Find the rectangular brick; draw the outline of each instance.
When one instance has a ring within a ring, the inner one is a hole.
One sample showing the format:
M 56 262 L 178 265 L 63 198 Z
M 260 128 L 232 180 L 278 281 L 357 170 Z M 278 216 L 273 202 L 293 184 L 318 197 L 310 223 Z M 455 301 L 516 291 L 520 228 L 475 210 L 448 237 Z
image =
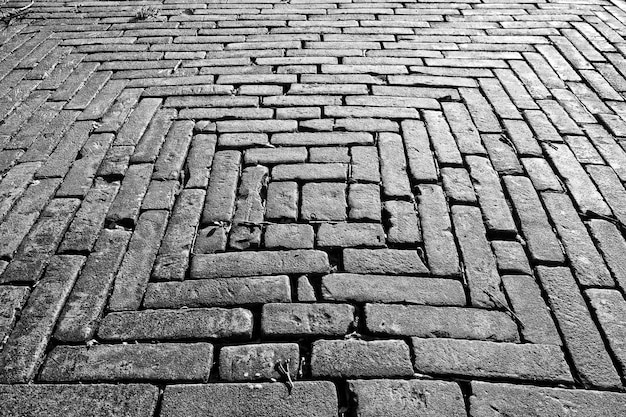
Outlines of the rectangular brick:
M 251 412 L 261 415 L 287 416 L 292 415 L 327 417 L 335 417 L 338 407 L 336 388 L 333 383 L 328 381 L 303 381 L 294 383 L 293 390 L 289 390 L 285 384 L 267 383 L 254 384 L 253 390 L 250 383 L 218 383 L 198 385 L 178 385 L 168 386 L 165 390 L 161 415 L 165 417 L 198 417 L 208 415 L 217 415 L 225 417 L 237 417 Z M 207 401 L 207 398 L 239 398 L 236 402 L 222 401 Z M 267 398 L 273 398 L 277 401 L 267 401 Z
M 49 354 L 40 376 L 41 381 L 52 382 L 72 382 L 77 381 L 92 382 L 126 380 L 133 381 L 145 380 L 150 381 L 208 381 L 213 361 L 213 346 L 208 343 L 191 343 L 185 344 L 161 343 L 159 344 L 133 344 L 97 345 L 89 347 L 77 346 L 57 346 Z
M 213 161 L 205 203 L 202 216 L 202 223 L 207 223 L 219 221 L 230 222 L 234 211 L 236 192 L 238 183 L 241 160 L 241 152 L 226 150 L 228 151 L 216 151 Z
M 104 340 L 132 341 L 137 340 L 205 339 L 207 338 L 224 339 L 228 338 L 249 339 L 252 333 L 252 313 L 245 309 L 238 308 L 232 309 L 212 308 L 204 309 L 148 310 L 111 313 L 105 316 L 100 325 L 98 336 Z
M 564 340 L 566 348 L 571 356 L 578 376 L 585 386 L 615 387 L 620 385 L 620 379 L 598 331 L 592 319 L 576 282 L 569 269 L 561 267 L 538 267 L 537 270 L 539 279 L 548 297 L 549 302 Z
M 278 274 L 293 274 L 326 273 L 330 268 L 328 258 L 324 252 L 313 250 L 294 250 L 292 251 L 275 251 L 227 253 L 204 255 L 195 255 L 192 259 L 191 265 L 190 278 L 195 279 L 238 277 Z
M 340 336 L 348 333 L 354 324 L 354 307 L 347 304 L 333 304 L 319 303 L 315 304 L 305 303 L 301 304 L 295 303 L 271 303 L 263 305 L 261 326 L 263 334 L 270 337 L 291 336 Z
M 572 377 L 560 347 L 554 345 L 499 343 L 487 341 L 446 339 L 440 338 L 421 338 L 413 337 L 412 341 L 416 371 L 421 373 L 453 375 L 488 378 L 502 378 L 532 381 L 573 382 Z
M 21 314 L 20 318 L 10 335 L 0 355 L 0 380 L 4 383 L 24 383 L 32 381 L 43 358 L 45 350 L 57 319 L 85 260 L 84 256 L 64 255 L 52 257 L 49 267 L 44 276 L 33 291 Z

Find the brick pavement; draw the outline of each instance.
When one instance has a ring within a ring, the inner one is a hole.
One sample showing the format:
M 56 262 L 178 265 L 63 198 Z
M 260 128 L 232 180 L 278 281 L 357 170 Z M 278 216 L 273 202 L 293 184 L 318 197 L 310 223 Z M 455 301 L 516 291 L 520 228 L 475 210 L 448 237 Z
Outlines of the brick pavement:
M 3 2 L 0 51 L 0 416 L 595 416 L 626 416 L 626 188 L 626 3 L 622 0 L 410 0 L 269 0 L 51 1 Z

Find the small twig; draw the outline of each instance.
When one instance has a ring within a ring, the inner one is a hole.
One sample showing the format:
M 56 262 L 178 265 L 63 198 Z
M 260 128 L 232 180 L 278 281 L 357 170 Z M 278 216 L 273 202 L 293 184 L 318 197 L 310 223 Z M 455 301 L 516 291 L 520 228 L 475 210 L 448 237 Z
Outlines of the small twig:
M 30 0 L 32 1 L 27 5 L 9 12 L 5 15 L 4 13 L 0 20 L 4 21 L 8 24 L 15 18 L 22 14 L 32 7 L 34 4 L 34 0 Z
M 488 290 L 482 290 L 496 306 L 503 309 L 519 324 L 521 329 L 524 329 L 524 324 L 520 317 L 507 305 L 501 301 L 496 297 Z
M 282 376 L 288 380 L 285 383 L 287 387 L 288 391 L 288 393 L 290 396 L 294 386 L 293 381 L 290 374 L 289 363 L 290 365 L 290 359 L 287 359 L 284 363 L 283 365 L 283 362 L 278 362 L 276 366 L 277 370 L 281 375 Z

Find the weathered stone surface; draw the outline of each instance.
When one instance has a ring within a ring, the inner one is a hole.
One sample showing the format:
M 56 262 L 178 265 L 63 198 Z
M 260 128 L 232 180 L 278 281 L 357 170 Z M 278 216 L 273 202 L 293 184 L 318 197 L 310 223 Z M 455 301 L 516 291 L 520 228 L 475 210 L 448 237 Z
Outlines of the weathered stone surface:
M 294 382 L 293 390 L 288 390 L 285 384 L 269 383 L 216 383 L 200 385 L 178 385 L 168 386 L 165 390 L 161 412 L 162 417 L 198 417 L 212 415 L 227 417 L 237 417 L 247 415 L 287 417 L 296 415 L 304 417 L 333 417 L 337 414 L 338 404 L 336 388 L 333 383 L 326 381 Z M 236 401 L 222 401 L 226 398 L 237 399 Z M 272 397 L 272 401 L 267 400 Z
M 421 222 L 421 226 L 428 263 L 430 269 L 433 274 L 439 276 L 457 276 L 460 274 L 459 257 L 452 230 L 452 225 L 448 211 L 448 207 L 441 187 L 434 185 L 421 185 L 418 187 L 419 193 L 419 198 L 418 211 Z
M 0 286 L 0 341 L 4 341 L 13 327 L 18 316 L 19 311 L 21 310 L 30 292 L 27 287 L 15 286 Z
M 356 184 L 349 184 L 348 195 L 348 218 L 354 220 L 360 220 L 381 221 L 381 216 L 380 187 L 376 184 Z
M 387 213 L 389 226 L 387 233 L 387 242 L 394 244 L 414 244 L 422 240 L 416 209 L 413 203 L 402 201 L 385 201 L 384 206 L 385 212 Z M 433 268 L 431 264 L 431 269 Z
M 615 225 L 605 220 L 593 219 L 588 223 L 590 231 L 600 252 L 605 260 L 608 267 L 618 284 L 622 289 L 626 288 L 626 263 L 622 254 L 626 252 L 626 242 L 621 233 Z
M 298 203 L 299 193 L 298 184 L 295 182 L 270 182 L 267 189 L 267 193 L 266 212 L 265 217 L 270 220 L 296 220 L 298 217 Z
M 358 415 L 364 417 L 374 417 L 384 415 L 393 415 L 399 417 L 423 416 L 428 417 L 444 416 L 457 417 L 466 416 L 465 406 L 461 389 L 456 383 L 444 381 L 426 380 L 404 380 L 375 379 L 371 380 L 348 380 L 348 388 L 354 401 Z
M 303 220 L 310 221 L 342 221 L 346 219 L 346 184 L 342 183 L 307 183 L 302 186 L 302 197 L 301 216 Z
M 313 304 L 281 303 L 268 303 L 263 306 L 261 327 L 264 335 L 272 337 L 281 336 L 338 336 L 347 334 L 354 323 L 354 307 L 348 304 L 329 304 L 321 303 Z
M 365 275 L 342 273 L 329 274 L 322 278 L 322 295 L 325 300 L 338 301 L 373 302 L 402 302 L 418 304 L 439 305 L 464 305 L 466 300 L 463 287 L 460 281 L 447 279 L 381 275 Z
M 512 342 L 519 341 L 517 325 L 506 313 L 479 309 L 452 307 L 441 308 L 443 307 L 373 304 L 365 305 L 366 327 L 372 333 L 381 335 L 433 337 L 486 340 Z
M 179 282 L 149 283 L 143 301 L 143 306 L 149 309 L 178 308 L 187 307 L 211 307 L 237 305 L 258 304 L 277 302 L 291 302 L 291 294 L 289 278 L 285 275 L 280 276 L 264 276 L 244 278 L 221 278 L 209 280 L 191 280 Z
M 35 288 L 29 298 L 14 329 L 0 354 L 0 383 L 24 383 L 32 381 L 45 353 L 45 350 L 57 319 L 84 262 L 85 257 L 76 255 L 59 255 L 53 257 L 44 276 Z
M 312 343 L 311 370 L 313 377 L 369 377 L 373 376 L 382 377 L 391 377 L 410 376 L 414 373 L 411 364 L 408 345 L 404 341 L 398 340 L 388 340 L 364 341 L 347 339 L 349 340 L 319 340 Z
M 159 344 L 133 344 L 97 345 L 89 347 L 75 346 L 58 346 L 51 351 L 40 375 L 40 379 L 45 382 L 102 381 L 130 380 L 171 381 L 207 381 L 213 364 L 213 346 L 208 343 L 190 343 L 185 344 L 171 343 Z
M 206 309 L 154 310 L 147 310 L 128 312 L 111 313 L 104 317 L 97 335 L 104 340 L 162 340 L 185 339 L 224 338 L 250 338 L 252 330 L 252 315 L 250 311 L 239 308 L 232 309 L 214 308 Z
M 515 313 L 515 319 L 518 320 L 524 341 L 540 344 L 550 344 L 561 345 L 562 343 L 548 308 L 541 294 L 541 290 L 535 281 L 531 276 L 521 275 L 504 275 L 502 278 L 503 285 L 510 301 L 510 305 Z
M 568 268 L 558 267 L 538 267 L 537 270 L 540 282 L 548 296 L 548 300 L 563 336 L 565 346 L 570 353 L 579 377 L 586 386 L 615 387 L 620 385 L 619 378 L 598 331 L 591 317 L 574 278 Z
M 8 416 L 23 417 L 31 416 L 52 417 L 63 415 L 69 417 L 76 417 L 88 415 L 95 417 L 124 416 L 152 417 L 156 409 L 158 396 L 158 388 L 152 385 L 144 384 L 113 385 L 101 384 L 93 385 L 31 384 L 29 385 L 0 385 L 0 396 L 4 399 L 0 404 L 0 413 Z
M 344 268 L 346 272 L 356 273 L 371 274 L 407 275 L 418 274 L 427 274 L 429 271 L 424 265 L 417 252 L 412 250 L 376 249 L 344 249 L 343 254 Z
M 415 370 L 420 373 L 483 377 L 511 378 L 510 379 L 533 381 L 573 382 L 573 380 L 562 352 L 559 346 L 551 345 L 519 344 L 469 340 L 412 338 Z
M 219 370 L 220 378 L 229 381 L 245 381 L 266 380 L 271 378 L 280 379 L 284 377 L 276 368 L 281 364 L 290 374 L 294 379 L 298 371 L 300 359 L 299 352 L 299 346 L 295 343 L 268 343 L 266 344 L 260 344 L 237 346 L 225 346 L 220 351 Z
M 593 309 L 600 324 L 600 327 L 605 335 L 610 349 L 617 360 L 622 375 L 626 369 L 626 324 L 623 318 L 626 317 L 626 302 L 620 292 L 616 290 L 602 289 L 589 289 L 584 292 L 589 299 Z
M 220 151 L 215 153 L 212 166 L 202 219 L 203 224 L 222 221 L 229 222 L 234 212 L 237 184 L 239 177 L 239 167 L 241 160 L 241 153 L 237 151 Z
M 319 228 L 317 234 L 317 245 L 320 247 L 380 247 L 385 245 L 385 235 L 381 224 L 375 223 L 339 223 L 337 224 L 322 224 Z
M 291 251 L 277 251 L 230 253 L 203 255 L 195 255 L 192 259 L 190 277 L 195 279 L 280 274 L 326 273 L 330 268 L 327 254 L 321 251 L 313 250 L 293 250 Z
M 285 224 L 271 224 L 266 227 L 264 243 L 266 248 L 303 249 L 312 249 L 314 246 L 314 231 L 312 225 L 303 224 L 287 223 Z
M 483 382 L 475 381 L 471 383 L 472 393 L 470 400 L 470 416 L 475 417 L 530 416 L 535 417 L 551 415 L 576 415 L 617 417 L 626 413 L 626 395 L 622 393 L 599 391 L 577 390 L 529 386 L 519 386 L 508 384 L 494 384 Z

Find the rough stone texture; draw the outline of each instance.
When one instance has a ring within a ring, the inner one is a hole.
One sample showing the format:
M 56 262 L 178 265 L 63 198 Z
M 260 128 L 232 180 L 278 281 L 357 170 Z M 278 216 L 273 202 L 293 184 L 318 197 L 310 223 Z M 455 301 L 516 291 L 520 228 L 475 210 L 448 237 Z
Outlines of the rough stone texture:
M 104 317 L 97 335 L 104 340 L 120 340 L 124 341 L 145 340 L 199 339 L 210 338 L 250 338 L 252 330 L 252 315 L 250 311 L 239 308 L 232 309 L 212 308 L 205 309 L 155 310 L 147 310 L 128 312 L 111 313 Z
M 160 344 L 137 344 L 97 345 L 89 347 L 73 346 L 60 346 L 53 349 L 50 353 L 40 376 L 42 381 L 51 382 L 87 381 L 91 382 L 124 380 L 173 381 L 207 381 L 213 364 L 213 345 L 206 343 L 180 344 L 169 343 Z
M 409 352 L 409 348 L 405 342 L 398 340 L 389 340 L 365 341 L 347 339 L 349 340 L 319 340 L 313 343 L 311 361 L 311 370 L 313 377 L 337 378 L 342 377 L 367 377 L 371 376 L 386 377 L 412 376 L 413 372 Z
M 306 183 L 302 188 L 302 197 L 301 216 L 304 221 L 342 221 L 346 219 L 346 185 L 342 183 Z
M 385 415 L 392 415 L 400 417 L 408 417 L 419 416 L 432 417 L 445 416 L 456 417 L 466 416 L 465 406 L 461 390 L 457 383 L 431 380 L 398 380 L 375 379 L 371 380 L 348 380 L 348 387 L 354 402 L 358 415 L 364 417 L 373 417 Z
M 483 341 L 469 340 L 412 338 L 415 370 L 420 373 L 479 377 L 506 378 L 529 381 L 573 382 L 572 377 L 560 347 L 552 345 L 501 343 Z
M 255 304 L 259 304 L 275 302 L 289 302 L 291 298 L 290 282 L 287 276 L 264 276 L 244 278 L 221 278 L 209 280 L 192 280 L 181 282 L 149 283 L 143 301 L 143 306 L 150 309 L 193 307 L 210 307 Z
M 586 306 L 585 302 L 569 269 L 558 267 L 539 267 L 537 271 L 541 283 L 548 297 L 549 304 L 553 311 L 564 340 L 564 344 L 571 356 L 579 377 L 586 386 L 615 387 L 620 386 L 620 380 L 609 356 L 605 349 L 604 344 Z
M 365 275 L 341 273 L 327 275 L 322 278 L 322 294 L 324 299 L 334 301 L 377 302 L 387 303 L 396 302 L 402 302 L 418 304 L 439 305 L 465 305 L 465 294 L 461 282 L 456 280 L 432 278 L 409 277 L 405 276 Z
M 584 292 L 589 299 L 596 316 L 600 324 L 600 327 L 605 335 L 609 346 L 619 365 L 622 375 L 626 369 L 626 324 L 623 319 L 626 315 L 626 302 L 620 292 L 616 290 L 602 289 L 590 289 Z
M 312 225 L 287 223 L 288 224 L 271 224 L 266 227 L 264 238 L 265 248 L 271 248 L 298 249 L 312 249 L 314 246 L 314 230 Z
M 245 381 L 266 380 L 271 378 L 280 379 L 284 376 L 276 369 L 281 364 L 290 374 L 294 378 L 298 371 L 299 363 L 299 348 L 297 344 L 293 343 L 269 343 L 267 344 L 261 344 L 238 346 L 226 346 L 222 348 L 220 352 L 219 369 L 220 378 L 229 381 Z
M 319 247 L 380 247 L 385 245 L 385 237 L 383 229 L 380 224 L 368 223 L 340 223 L 338 224 L 322 224 L 318 229 L 316 242 Z
M 514 318 L 518 321 L 524 341 L 540 344 L 550 344 L 561 345 L 562 343 L 553 320 L 542 296 L 541 291 L 535 280 L 531 276 L 521 275 L 504 275 L 502 279 L 503 284 L 513 310 L 515 314 Z
M 365 324 L 368 331 L 380 335 L 431 337 L 486 340 L 512 342 L 520 341 L 516 324 L 506 313 L 486 310 L 454 307 L 440 308 L 442 307 L 372 304 L 366 304 L 365 309 Z
M 494 384 L 476 381 L 471 383 L 472 393 L 470 400 L 470 416 L 477 417 L 528 416 L 533 417 L 552 415 L 569 415 L 602 416 L 618 417 L 626 413 L 626 395 L 622 393 L 598 391 L 587 391 L 556 388 L 525 386 L 517 386 L 509 384 Z
M 411 274 L 427 274 L 428 270 L 424 265 L 417 252 L 409 250 L 377 249 L 344 249 L 343 254 L 344 268 L 346 272 L 368 274 L 410 275 Z
M 327 381 L 308 381 L 306 382 L 295 382 L 293 390 L 288 390 L 285 384 L 271 383 L 241 383 L 193 385 L 177 385 L 169 386 L 165 389 L 161 413 L 161 417 L 198 417 L 210 415 L 229 417 L 237 417 L 247 415 L 286 417 L 297 415 L 304 417 L 336 417 L 338 405 L 337 394 L 334 384 Z M 228 398 L 232 401 L 220 401 Z
M 348 333 L 354 323 L 354 307 L 348 304 L 324 304 L 268 303 L 263 306 L 261 325 L 263 334 L 270 337 L 291 336 L 340 336 Z
M 320 273 L 325 273 L 329 271 L 328 257 L 326 253 L 315 250 L 294 250 L 292 251 L 279 251 L 231 253 L 204 255 L 197 255 L 192 258 L 190 277 L 196 279 L 279 274 Z
M 129 416 L 138 417 L 152 417 L 157 406 L 158 390 L 156 386 L 146 384 L 110 385 L 106 384 L 88 385 L 54 385 L 43 384 L 39 385 L 0 385 L 0 396 L 4 399 L 0 404 L 0 413 L 8 416 L 23 417 L 31 416 L 52 417 L 62 415 L 69 417 L 76 417 L 88 415 L 95 417 Z
M 626 288 L 626 264 L 624 258 L 621 254 L 626 253 L 626 241 L 616 226 L 608 221 L 596 219 L 592 219 L 588 224 L 590 229 L 591 234 L 594 239 L 599 250 L 601 252 L 608 267 L 618 284 L 622 289 Z

